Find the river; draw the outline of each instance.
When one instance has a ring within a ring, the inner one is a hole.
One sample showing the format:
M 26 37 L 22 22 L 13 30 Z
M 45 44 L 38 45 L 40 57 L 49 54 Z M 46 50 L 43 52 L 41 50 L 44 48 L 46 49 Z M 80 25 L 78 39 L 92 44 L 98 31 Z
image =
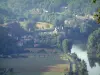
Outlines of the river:
M 89 63 L 87 54 L 87 50 L 85 50 L 81 48 L 79 48 L 81 47 L 77 45 L 73 45 L 71 51 L 71 53 L 76 53 L 78 57 L 82 59 L 83 61 L 84 59 L 87 64 L 87 68 L 89 72 L 88 71 L 89 75 L 100 75 L 100 68 L 99 64 L 95 63 L 97 65 L 95 67 L 91 68 Z

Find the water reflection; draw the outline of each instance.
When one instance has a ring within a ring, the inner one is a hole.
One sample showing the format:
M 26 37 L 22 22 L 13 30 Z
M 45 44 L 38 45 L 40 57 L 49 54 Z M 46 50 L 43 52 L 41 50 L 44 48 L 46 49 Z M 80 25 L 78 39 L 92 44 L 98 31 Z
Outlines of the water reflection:
M 93 58 L 90 58 L 92 57 L 88 55 L 88 57 L 89 63 L 91 68 L 96 67 L 96 65 L 97 63 L 100 67 L 100 58 L 95 58 L 97 57 Z
M 96 67 L 95 60 L 90 58 L 88 58 L 89 62 L 89 64 L 91 68 Z
M 89 75 L 100 75 L 100 60 L 96 58 L 92 58 L 88 55 L 87 54 L 87 50 L 86 50 L 82 48 L 78 45 L 73 45 L 71 52 L 72 53 L 74 53 L 75 52 L 79 58 L 81 58 L 83 61 L 84 59 L 87 64 L 87 68 L 89 72 Z

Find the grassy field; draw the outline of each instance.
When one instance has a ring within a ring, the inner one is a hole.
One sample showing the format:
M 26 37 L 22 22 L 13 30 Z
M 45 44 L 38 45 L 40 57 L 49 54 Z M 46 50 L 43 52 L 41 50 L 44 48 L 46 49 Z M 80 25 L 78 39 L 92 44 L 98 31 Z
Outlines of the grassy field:
M 11 73 L 13 74 L 9 73 L 8 75 L 64 75 L 64 72 L 33 72 L 29 73 L 31 72 L 27 73 L 29 72 L 25 73 L 26 72 L 22 73 Z
M 70 65 L 69 67 L 70 62 L 69 64 L 68 60 L 63 60 L 62 57 L 64 56 L 53 55 L 49 56 L 44 58 L 45 57 L 39 57 L 37 54 L 37 56 L 30 58 L 10 58 L 12 59 L 5 58 L 7 59 L 0 58 L 0 68 L 13 68 L 14 70 L 14 74 L 11 75 L 64 75 L 65 72 L 69 72 L 70 70 Z
M 53 25 L 49 23 L 43 22 L 37 22 L 36 24 L 36 28 L 39 29 L 44 29 L 42 30 L 47 29 L 52 29 L 53 27 Z

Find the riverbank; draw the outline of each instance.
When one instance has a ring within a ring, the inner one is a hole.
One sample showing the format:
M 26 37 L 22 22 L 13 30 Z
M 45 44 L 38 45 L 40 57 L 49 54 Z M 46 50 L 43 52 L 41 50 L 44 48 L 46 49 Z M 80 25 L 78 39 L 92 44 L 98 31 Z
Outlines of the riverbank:
M 79 58 L 85 61 L 87 65 L 87 68 L 89 75 L 99 75 L 100 74 L 100 70 L 99 72 L 100 68 L 100 67 L 98 63 L 96 62 L 95 61 L 95 66 L 91 68 L 90 64 L 87 53 L 87 50 L 84 49 L 79 46 L 74 44 L 72 47 L 71 52 L 72 53 L 74 53 L 75 52 Z M 94 61 L 93 59 L 92 63 Z

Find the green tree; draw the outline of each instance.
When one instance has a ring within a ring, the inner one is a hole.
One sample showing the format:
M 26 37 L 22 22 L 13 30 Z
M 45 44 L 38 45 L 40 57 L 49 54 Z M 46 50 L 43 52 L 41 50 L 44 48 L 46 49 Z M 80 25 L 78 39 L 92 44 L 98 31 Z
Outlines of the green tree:
M 72 53 L 72 57 L 75 59 L 79 58 L 78 57 L 76 53 Z
M 99 28 L 96 30 L 89 36 L 88 41 L 87 47 L 89 52 L 95 51 L 93 52 L 98 53 L 100 53 L 100 28 Z
M 2 27 L 0 25 L 0 54 L 8 54 L 17 53 L 18 49 L 17 42 L 17 40 L 16 40 L 10 36 L 8 36 L 8 28 Z
M 100 9 L 99 7 L 97 11 L 94 15 L 94 18 L 99 25 L 100 23 Z
M 81 62 L 81 74 L 84 75 L 88 75 L 87 66 L 85 61 L 83 59 Z
M 68 53 L 69 52 L 69 48 L 68 45 L 69 47 L 69 43 L 68 39 L 64 39 L 62 42 L 62 46 L 63 50 L 64 53 Z

